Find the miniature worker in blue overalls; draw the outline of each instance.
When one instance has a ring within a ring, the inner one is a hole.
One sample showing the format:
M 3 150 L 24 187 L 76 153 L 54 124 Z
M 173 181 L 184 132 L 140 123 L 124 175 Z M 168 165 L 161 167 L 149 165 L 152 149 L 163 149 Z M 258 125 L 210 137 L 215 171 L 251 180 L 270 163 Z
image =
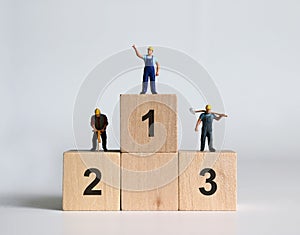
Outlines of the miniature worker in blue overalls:
M 132 46 L 135 51 L 136 55 L 140 58 L 144 60 L 145 64 L 143 76 L 143 79 L 142 90 L 140 94 L 144 94 L 147 92 L 148 82 L 149 77 L 150 79 L 150 85 L 152 94 L 157 94 L 155 83 L 155 76 L 159 76 L 160 65 L 159 64 L 156 58 L 156 57 L 153 56 L 153 47 L 148 47 L 148 54 L 143 56 L 144 55 L 140 54 L 135 45 Z M 156 67 L 156 73 L 155 70 L 155 65 Z
M 201 143 L 200 151 L 204 151 L 205 145 L 205 140 L 207 136 L 208 140 L 209 151 L 214 152 L 215 152 L 215 149 L 213 147 L 213 141 L 212 128 L 212 124 L 214 119 L 218 121 L 223 117 L 227 117 L 227 115 L 223 114 L 212 113 L 211 111 L 211 107 L 210 105 L 206 105 L 205 110 L 205 112 L 200 115 L 195 128 L 196 133 L 198 131 L 198 127 L 202 121 Z

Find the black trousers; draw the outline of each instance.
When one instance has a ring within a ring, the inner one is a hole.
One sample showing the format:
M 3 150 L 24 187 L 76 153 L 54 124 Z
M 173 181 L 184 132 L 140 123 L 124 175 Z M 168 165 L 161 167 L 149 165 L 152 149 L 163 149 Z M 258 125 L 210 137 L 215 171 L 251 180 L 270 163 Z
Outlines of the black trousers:
M 107 135 L 105 130 L 103 133 L 102 131 L 101 138 L 102 146 L 103 150 L 106 150 L 107 148 Z M 92 150 L 96 150 L 97 148 L 98 139 L 97 136 L 97 132 L 94 132 L 92 140 L 92 144 L 93 144 Z
M 202 128 L 201 139 L 201 144 L 200 151 L 204 151 L 205 145 L 205 141 L 207 137 L 208 140 L 208 142 L 209 150 L 213 152 L 216 150 L 213 147 L 213 137 L 211 129 L 210 131 L 205 129 L 206 128 Z

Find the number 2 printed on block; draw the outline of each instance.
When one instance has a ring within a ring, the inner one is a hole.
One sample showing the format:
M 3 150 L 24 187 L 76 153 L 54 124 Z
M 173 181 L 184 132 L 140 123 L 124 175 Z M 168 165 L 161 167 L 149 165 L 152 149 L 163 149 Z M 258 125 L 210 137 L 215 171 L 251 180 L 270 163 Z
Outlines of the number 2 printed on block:
M 84 174 L 85 177 L 89 177 L 91 173 L 95 173 L 96 174 L 96 178 L 90 183 L 84 191 L 83 195 L 101 195 L 102 193 L 102 191 L 100 190 L 95 190 L 94 188 L 100 181 L 102 176 L 100 170 L 96 168 L 90 168 L 86 170 Z

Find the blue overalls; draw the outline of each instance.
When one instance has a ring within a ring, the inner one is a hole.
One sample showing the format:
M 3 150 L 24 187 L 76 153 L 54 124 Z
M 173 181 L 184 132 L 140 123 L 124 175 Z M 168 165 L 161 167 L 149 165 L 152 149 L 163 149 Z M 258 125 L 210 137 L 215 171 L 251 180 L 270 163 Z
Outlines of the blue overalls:
M 213 114 L 209 113 L 202 113 L 199 118 L 201 119 L 202 123 L 201 141 L 201 146 L 200 151 L 204 151 L 205 145 L 205 140 L 207 136 L 208 140 L 209 151 L 214 152 L 215 150 L 213 147 L 213 139 L 212 130 L 212 126 L 213 120 L 217 117 Z
M 145 94 L 147 91 L 148 83 L 148 79 L 150 76 L 150 85 L 152 94 L 157 94 L 155 84 L 155 68 L 153 62 L 153 56 L 150 57 L 152 58 L 148 58 L 148 56 L 146 56 L 144 71 L 143 78 L 143 83 L 142 90 L 141 94 Z

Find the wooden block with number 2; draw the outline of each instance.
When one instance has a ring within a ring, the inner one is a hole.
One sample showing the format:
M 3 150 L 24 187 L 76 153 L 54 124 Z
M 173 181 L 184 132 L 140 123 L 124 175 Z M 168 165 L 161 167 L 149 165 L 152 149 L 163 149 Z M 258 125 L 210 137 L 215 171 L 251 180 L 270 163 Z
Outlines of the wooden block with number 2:
M 63 188 L 63 210 L 120 210 L 120 152 L 101 152 L 79 151 L 69 151 L 64 153 L 64 165 Z

